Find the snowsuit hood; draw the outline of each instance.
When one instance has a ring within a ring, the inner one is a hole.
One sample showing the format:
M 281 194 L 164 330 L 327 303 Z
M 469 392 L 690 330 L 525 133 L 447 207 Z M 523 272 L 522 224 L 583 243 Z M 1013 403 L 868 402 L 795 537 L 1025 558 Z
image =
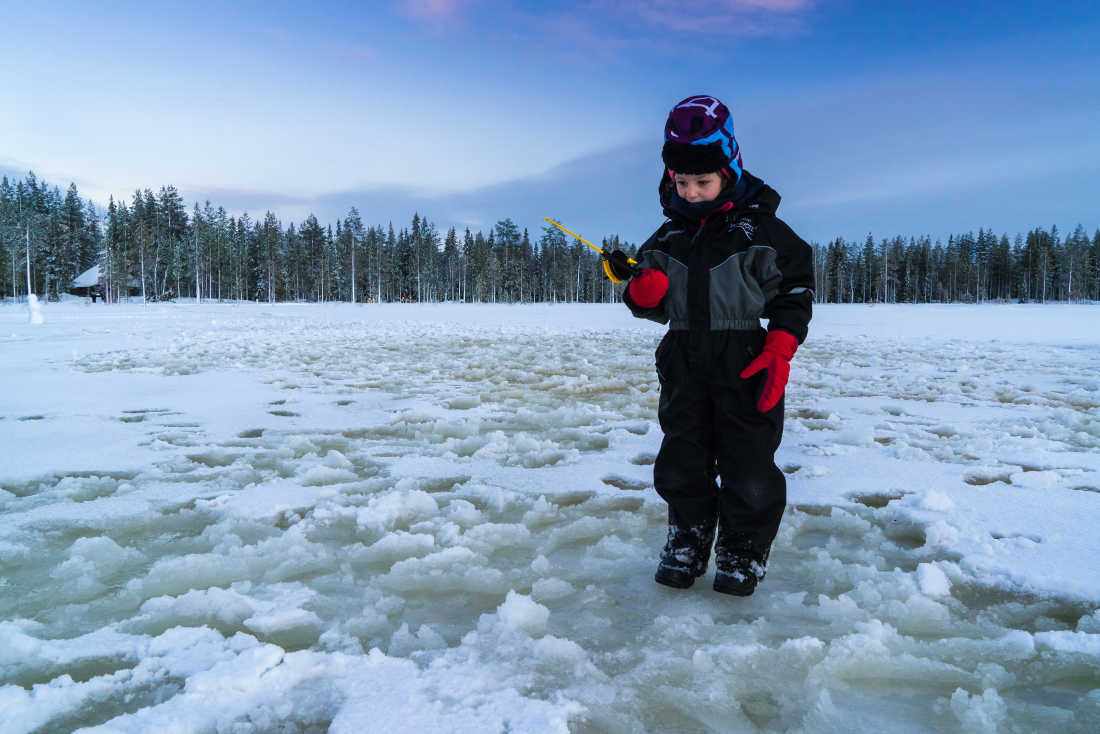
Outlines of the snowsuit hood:
M 757 211 L 768 214 L 776 214 L 781 198 L 779 194 L 762 180 L 747 171 L 743 171 L 740 179 L 734 184 L 724 189 L 715 200 L 698 204 L 694 204 L 685 200 L 677 194 L 675 184 L 666 173 L 662 175 L 658 191 L 664 214 L 670 219 L 698 223 L 713 212 L 724 209 Z

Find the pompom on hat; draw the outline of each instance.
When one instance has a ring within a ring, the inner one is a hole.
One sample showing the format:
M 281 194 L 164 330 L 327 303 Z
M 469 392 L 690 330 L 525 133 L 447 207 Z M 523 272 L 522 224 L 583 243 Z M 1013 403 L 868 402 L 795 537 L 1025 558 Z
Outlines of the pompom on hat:
M 730 176 L 733 181 L 739 181 L 742 174 L 742 164 L 740 150 L 734 135 L 733 120 L 727 107 L 720 100 L 708 95 L 694 95 L 683 100 L 673 107 L 669 114 L 665 128 L 665 141 L 662 151 L 662 158 L 669 172 L 699 174 L 720 171 Z

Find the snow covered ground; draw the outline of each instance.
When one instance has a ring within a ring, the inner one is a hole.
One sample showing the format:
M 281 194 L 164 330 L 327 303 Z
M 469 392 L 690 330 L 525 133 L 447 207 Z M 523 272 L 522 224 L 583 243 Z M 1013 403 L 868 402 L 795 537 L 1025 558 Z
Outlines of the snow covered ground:
M 30 324 L 25 306 L 0 305 L 0 732 L 198 732 L 333 731 L 591 732 L 680 731 L 1098 731 L 1100 715 L 1100 306 L 821 306 L 792 367 L 786 436 L 777 460 L 788 476 L 790 503 L 764 584 L 747 600 L 715 594 L 710 573 L 688 592 L 656 586 L 652 580 L 666 513 L 651 484 L 652 461 L 660 441 L 652 354 L 663 329 L 614 306 L 298 305 L 113 305 L 43 304 L 44 324 Z

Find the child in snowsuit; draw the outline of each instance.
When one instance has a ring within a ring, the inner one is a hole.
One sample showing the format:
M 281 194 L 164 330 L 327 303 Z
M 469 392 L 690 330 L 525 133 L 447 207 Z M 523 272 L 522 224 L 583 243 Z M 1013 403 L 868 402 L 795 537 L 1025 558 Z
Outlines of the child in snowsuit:
M 667 220 L 639 249 L 633 266 L 621 250 L 610 254 L 608 265 L 618 280 L 631 280 L 622 297 L 634 315 L 670 326 L 656 351 L 656 367 L 661 388 L 658 415 L 664 438 L 654 466 L 654 487 L 670 508 L 668 534 L 655 577 L 658 583 L 685 589 L 706 571 L 713 543 L 716 563 L 715 591 L 747 596 L 764 577 L 768 556 L 786 504 L 786 479 L 773 460 L 781 439 L 784 414 L 783 397 L 792 356 L 806 336 L 811 315 L 813 277 L 811 248 L 775 215 L 781 196 L 743 168 L 728 108 L 712 96 L 692 96 L 676 105 L 667 119 L 662 157 L 666 168 L 658 189 Z M 768 331 L 761 328 L 760 317 L 768 319 Z

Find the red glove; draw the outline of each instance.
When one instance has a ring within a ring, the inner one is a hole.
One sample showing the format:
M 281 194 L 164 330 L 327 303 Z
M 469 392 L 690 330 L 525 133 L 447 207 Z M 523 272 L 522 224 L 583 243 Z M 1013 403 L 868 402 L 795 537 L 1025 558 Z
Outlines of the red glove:
M 664 272 L 651 268 L 645 268 L 630 281 L 629 292 L 632 300 L 637 306 L 648 309 L 656 307 L 668 290 L 668 279 Z
M 767 373 L 763 390 L 757 404 L 759 412 L 766 412 L 774 408 L 782 396 L 789 378 L 790 369 L 789 362 L 793 357 L 798 346 L 797 338 L 787 332 L 780 330 L 768 331 L 763 351 L 740 373 L 740 378 L 748 378 L 765 369 Z

